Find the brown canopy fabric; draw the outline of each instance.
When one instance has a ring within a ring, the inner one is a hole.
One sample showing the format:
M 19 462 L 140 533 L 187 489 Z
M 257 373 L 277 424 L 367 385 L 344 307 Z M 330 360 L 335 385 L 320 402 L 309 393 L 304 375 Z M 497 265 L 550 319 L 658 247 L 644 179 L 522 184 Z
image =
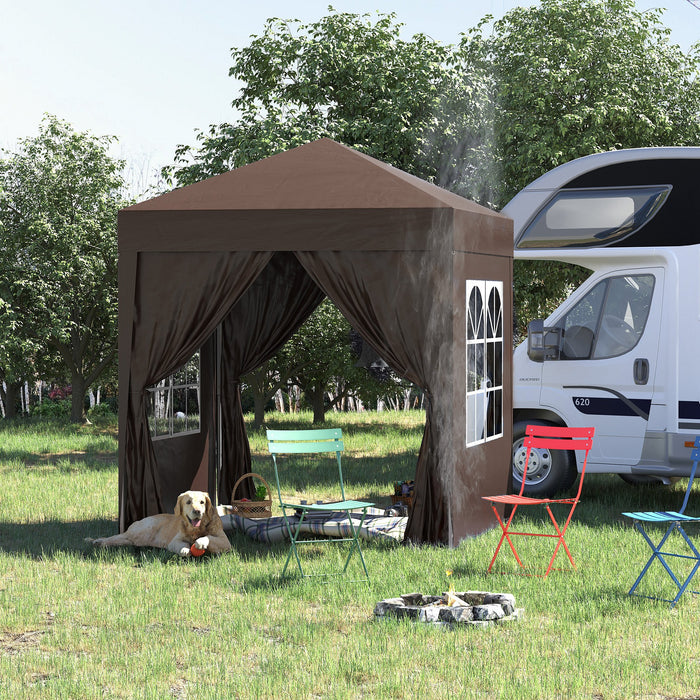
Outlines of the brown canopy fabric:
M 170 509 L 178 493 L 194 484 L 207 489 L 221 502 L 228 502 L 233 483 L 250 469 L 250 453 L 240 406 L 240 378 L 270 358 L 327 294 L 355 328 L 394 370 L 423 388 L 428 399 L 425 431 L 416 467 L 416 499 L 405 537 L 414 542 L 456 544 L 465 536 L 476 534 L 494 525 L 480 495 L 503 492 L 508 482 L 511 446 L 510 420 L 504 420 L 502 437 L 466 446 L 466 280 L 502 280 L 504 319 L 511 315 L 512 227 L 511 220 L 326 138 L 122 210 L 119 216 L 120 294 L 120 529 L 145 516 Z M 201 432 L 152 442 L 146 416 L 146 389 L 172 372 L 201 348 Z M 506 418 L 511 414 L 510 352 L 504 352 L 503 413 Z M 510 323 L 504 323 L 503 347 L 511 348 Z

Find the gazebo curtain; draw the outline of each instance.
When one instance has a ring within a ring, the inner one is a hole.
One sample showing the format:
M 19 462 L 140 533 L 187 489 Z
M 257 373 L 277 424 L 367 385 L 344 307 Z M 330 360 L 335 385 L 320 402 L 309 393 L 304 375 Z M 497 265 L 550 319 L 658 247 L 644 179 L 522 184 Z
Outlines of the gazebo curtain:
M 163 508 L 155 454 L 149 432 L 147 412 L 147 388 L 170 374 L 185 363 L 213 332 L 229 310 L 266 266 L 273 252 L 235 252 L 139 253 L 137 266 L 127 416 L 125 430 L 124 470 L 129 476 L 124 493 L 124 510 L 121 520 L 128 524 L 147 515 L 163 512 Z
M 440 386 L 441 377 L 451 377 L 451 373 L 445 371 L 449 356 L 452 317 L 450 300 L 441 296 L 448 285 L 438 282 L 438 277 L 448 274 L 445 261 L 418 251 L 364 252 L 348 251 L 297 252 L 299 260 L 352 325 L 394 370 L 423 389 L 427 399 L 426 422 L 416 470 L 416 500 L 407 526 L 406 539 L 416 542 L 447 541 L 449 524 L 445 504 L 445 491 L 450 472 L 441 451 L 443 421 L 437 420 L 436 401 L 451 395 L 446 386 Z
M 242 411 L 240 377 L 260 366 L 274 355 L 324 298 L 324 294 L 301 266 L 293 254 L 280 252 L 275 255 L 260 275 L 235 305 L 224 321 L 222 329 L 223 342 L 221 367 L 223 392 L 221 396 L 222 440 L 222 467 L 219 477 L 219 493 L 223 499 L 229 498 L 236 480 L 251 470 L 251 455 Z M 242 481 L 237 497 L 250 497 L 250 479 Z
M 447 469 L 440 447 L 444 428 L 436 418 L 435 401 L 447 388 L 437 385 L 445 364 L 442 351 L 450 332 L 450 305 L 437 291 L 446 287 L 433 278 L 446 274 L 433 257 L 428 265 L 423 251 L 361 252 L 351 250 L 286 253 L 256 252 L 196 253 L 140 253 L 138 265 L 128 413 L 126 429 L 126 470 L 129 475 L 125 497 L 125 523 L 163 510 L 157 468 L 147 417 L 147 388 L 179 368 L 222 323 L 221 402 L 223 467 L 219 476 L 219 494 L 227 500 L 236 479 L 250 470 L 250 452 L 240 402 L 240 378 L 270 358 L 327 294 L 353 326 L 395 371 L 424 389 L 427 399 L 426 425 L 415 474 L 417 499 L 409 520 L 406 538 L 416 542 L 447 541 L 448 523 L 445 494 Z

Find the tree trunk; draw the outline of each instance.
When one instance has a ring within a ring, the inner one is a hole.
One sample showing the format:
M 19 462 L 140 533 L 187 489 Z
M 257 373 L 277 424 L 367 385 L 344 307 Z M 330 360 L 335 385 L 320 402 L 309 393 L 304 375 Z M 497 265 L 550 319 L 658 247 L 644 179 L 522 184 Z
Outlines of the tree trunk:
M 83 376 L 74 374 L 72 377 L 71 387 L 72 385 L 71 402 L 71 422 L 78 423 L 83 422 L 85 418 L 84 401 L 87 389 Z
M 10 419 L 17 417 L 17 405 L 19 397 L 19 390 L 22 383 L 16 382 L 14 383 L 6 383 L 4 400 L 5 408 L 5 416 Z
M 325 393 L 322 387 L 318 389 L 315 389 L 309 392 L 307 391 L 313 410 L 313 423 L 325 423 Z
M 259 428 L 263 425 L 265 417 L 265 411 L 266 397 L 256 391 L 253 396 L 254 400 L 254 428 Z

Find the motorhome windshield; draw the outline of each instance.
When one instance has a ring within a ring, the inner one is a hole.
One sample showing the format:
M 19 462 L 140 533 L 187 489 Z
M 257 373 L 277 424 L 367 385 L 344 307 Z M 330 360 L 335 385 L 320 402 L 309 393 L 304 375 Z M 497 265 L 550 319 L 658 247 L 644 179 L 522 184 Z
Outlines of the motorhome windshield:
M 665 202 L 671 189 L 670 184 L 647 187 L 567 189 L 558 191 L 520 236 L 515 245 L 516 249 L 538 249 L 606 246 L 630 236 L 651 220 Z

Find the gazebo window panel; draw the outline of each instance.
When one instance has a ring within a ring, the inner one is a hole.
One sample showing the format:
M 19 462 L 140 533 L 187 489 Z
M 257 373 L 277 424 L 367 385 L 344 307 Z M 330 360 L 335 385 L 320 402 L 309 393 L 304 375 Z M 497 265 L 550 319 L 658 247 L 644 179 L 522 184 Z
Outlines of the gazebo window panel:
M 478 444 L 503 436 L 503 281 L 467 280 L 466 287 L 466 446 Z
M 148 398 L 148 417 L 149 429 L 152 439 L 160 439 L 200 432 L 200 354 L 198 350 L 182 367 L 153 386 L 147 388 Z

